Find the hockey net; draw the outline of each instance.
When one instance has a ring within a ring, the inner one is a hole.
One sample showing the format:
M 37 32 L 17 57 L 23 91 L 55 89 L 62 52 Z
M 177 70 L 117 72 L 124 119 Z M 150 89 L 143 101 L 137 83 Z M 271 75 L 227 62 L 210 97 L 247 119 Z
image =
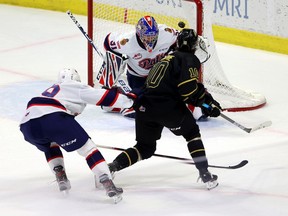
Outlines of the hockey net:
M 197 30 L 198 34 L 208 38 L 210 45 L 208 49 L 211 55 L 210 59 L 202 66 L 201 79 L 207 89 L 221 105 L 223 109 L 230 111 L 242 111 L 256 109 L 262 107 L 266 102 L 265 97 L 261 94 L 244 90 L 231 84 L 227 78 L 223 70 L 217 54 L 212 29 L 212 23 L 211 19 L 214 1 L 208 0 L 119 0 L 115 1 L 107 0 L 88 0 L 88 33 L 93 40 L 95 44 L 104 55 L 105 52 L 103 46 L 104 39 L 108 33 L 115 32 L 124 33 L 128 31 L 135 31 L 135 25 L 140 18 L 145 15 L 150 15 L 154 17 L 158 24 L 161 23 L 179 30 L 178 21 L 184 21 L 187 28 L 193 28 Z M 103 60 L 90 46 L 88 49 L 88 81 L 90 85 L 99 86 L 96 78 Z

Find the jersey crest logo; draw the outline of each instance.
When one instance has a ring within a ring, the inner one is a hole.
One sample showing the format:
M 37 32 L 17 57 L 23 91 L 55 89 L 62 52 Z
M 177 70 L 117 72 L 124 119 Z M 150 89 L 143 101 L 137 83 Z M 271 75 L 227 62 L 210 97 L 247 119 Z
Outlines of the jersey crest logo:
M 133 59 L 138 60 L 142 58 L 142 57 L 141 53 L 138 53 L 134 55 L 133 58 Z
M 155 64 L 165 57 L 165 53 L 161 53 L 163 54 L 159 54 L 154 58 L 145 58 L 143 59 L 138 62 L 138 66 L 144 69 L 149 70 L 153 67 L 154 63 Z

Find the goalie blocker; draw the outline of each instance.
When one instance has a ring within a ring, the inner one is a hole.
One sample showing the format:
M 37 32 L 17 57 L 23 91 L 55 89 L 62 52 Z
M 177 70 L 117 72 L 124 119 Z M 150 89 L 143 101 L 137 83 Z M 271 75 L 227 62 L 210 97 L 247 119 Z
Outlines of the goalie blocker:
M 106 52 L 105 60 L 102 65 L 96 78 L 100 85 L 101 85 L 105 88 L 110 88 L 117 87 L 122 93 L 127 94 L 131 91 L 130 87 L 126 84 L 125 80 L 121 79 L 121 76 L 124 72 L 126 65 L 127 56 L 123 55 L 121 56 L 116 54 L 109 51 Z M 130 118 L 134 118 L 135 116 L 135 112 L 133 108 L 127 109 L 123 109 L 115 107 L 101 107 L 104 111 L 111 112 L 120 113 L 124 116 Z
M 120 77 L 123 73 L 126 65 L 126 60 L 127 60 L 126 56 L 118 55 L 109 51 L 106 52 L 105 60 L 102 65 L 98 73 L 96 78 L 99 83 L 103 86 L 110 88 L 111 88 L 116 85 L 117 82 Z

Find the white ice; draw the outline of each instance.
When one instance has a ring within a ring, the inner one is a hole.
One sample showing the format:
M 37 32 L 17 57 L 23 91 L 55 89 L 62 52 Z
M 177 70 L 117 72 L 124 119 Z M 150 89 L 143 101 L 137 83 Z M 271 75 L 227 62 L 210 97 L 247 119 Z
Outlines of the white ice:
M 210 168 L 211 172 L 219 175 L 219 187 L 211 191 L 206 190 L 203 184 L 196 182 L 198 173 L 195 167 L 170 159 L 152 157 L 118 173 L 114 182 L 124 189 L 123 200 L 115 206 L 106 196 L 104 191 L 95 189 L 92 174 L 83 158 L 75 152 L 71 153 L 64 152 L 67 173 L 73 187 L 67 197 L 58 192 L 57 186 L 45 160 L 43 153 L 25 141 L 18 127 L 18 123 L 24 112 L 27 101 L 47 88 L 56 78 L 58 71 L 65 67 L 75 67 L 81 74 L 83 81 L 87 80 L 87 65 L 86 40 L 68 16 L 64 13 L 4 5 L 0 5 L 0 98 L 1 102 L 0 111 L 0 214 L 7 216 L 61 216 L 130 215 L 137 216 L 160 215 L 242 216 L 288 216 L 288 119 L 287 115 L 288 103 L 288 56 L 284 55 L 220 43 L 216 44 L 220 58 L 227 76 L 231 83 L 245 89 L 250 89 L 264 94 L 268 101 L 266 106 L 258 110 L 238 113 L 224 113 L 246 126 L 252 127 L 268 119 L 273 122 L 271 127 L 248 134 L 220 117 L 205 123 L 199 123 L 210 164 L 227 166 L 236 164 L 245 159 L 250 162 L 244 167 L 236 170 Z M 82 115 L 76 117 L 97 144 L 126 148 L 135 145 L 134 122 L 116 114 L 105 113 L 99 107 L 89 106 Z M 183 138 L 177 137 L 165 130 L 155 153 L 190 158 Z M 100 150 L 109 163 L 118 155 L 118 151 L 102 149 Z M 77 16 L 81 25 L 86 26 L 86 17 Z

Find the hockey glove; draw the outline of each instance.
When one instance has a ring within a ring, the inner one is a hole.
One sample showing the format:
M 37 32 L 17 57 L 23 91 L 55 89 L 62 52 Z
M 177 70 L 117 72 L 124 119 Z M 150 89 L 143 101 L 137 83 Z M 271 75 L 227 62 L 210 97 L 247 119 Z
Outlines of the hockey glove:
M 144 90 L 144 88 L 142 87 L 138 88 L 134 88 L 129 92 L 129 96 L 127 96 L 134 100 L 133 108 L 136 110 L 137 109 L 141 106 L 141 101 L 143 96 Z
M 217 101 L 213 99 L 212 95 L 208 93 L 206 93 L 205 97 L 205 101 L 202 105 L 201 108 L 204 115 L 212 117 L 218 117 L 220 115 L 221 111 L 223 111 L 220 105 Z

